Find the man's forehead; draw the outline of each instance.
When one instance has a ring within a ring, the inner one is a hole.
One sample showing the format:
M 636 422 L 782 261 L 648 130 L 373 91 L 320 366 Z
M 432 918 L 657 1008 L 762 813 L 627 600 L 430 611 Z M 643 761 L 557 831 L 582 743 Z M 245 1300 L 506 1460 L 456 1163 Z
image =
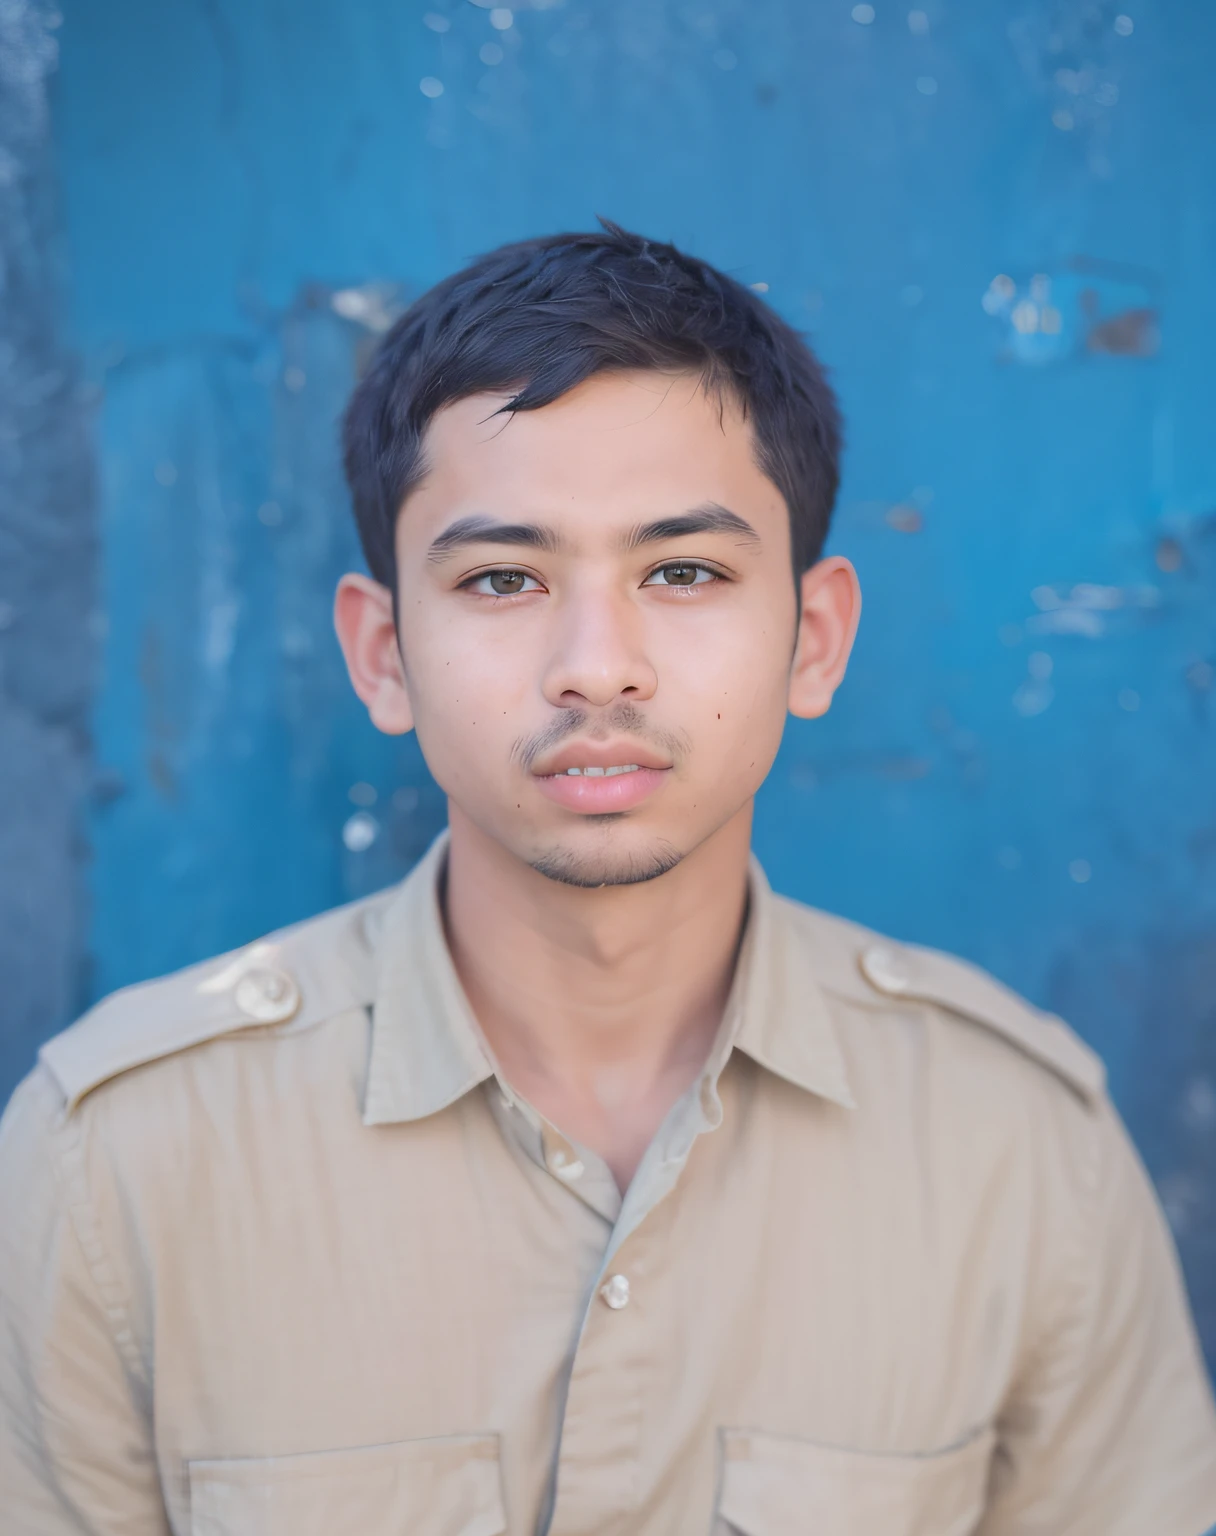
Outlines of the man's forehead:
M 762 496 L 781 498 L 756 465 L 750 430 L 737 406 L 706 393 L 695 375 L 598 374 L 545 407 L 513 413 L 501 409 L 511 397 L 507 393 L 469 396 L 438 412 L 425 436 L 425 474 L 409 498 L 410 543 L 421 537 L 428 545 L 456 519 L 479 517 L 575 526 L 588 519 L 614 542 L 634 524 L 711 503 L 734 507 Z
M 513 413 L 506 409 L 515 393 L 513 389 L 473 394 L 444 406 L 433 417 L 424 434 L 428 448 L 442 448 L 459 443 L 461 447 L 510 448 L 503 429 L 517 425 L 513 440 L 521 436 L 618 434 L 643 435 L 657 427 L 702 433 L 707 427 L 724 436 L 748 432 L 744 414 L 731 394 L 707 383 L 695 372 L 674 373 L 645 370 L 613 370 L 593 374 L 545 406 Z

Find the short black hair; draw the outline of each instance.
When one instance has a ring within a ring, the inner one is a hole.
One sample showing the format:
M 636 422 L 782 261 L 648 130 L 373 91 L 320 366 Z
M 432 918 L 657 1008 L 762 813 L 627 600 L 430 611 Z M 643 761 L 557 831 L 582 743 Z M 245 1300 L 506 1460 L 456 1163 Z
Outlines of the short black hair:
M 512 391 L 506 412 L 542 408 L 593 375 L 614 370 L 697 371 L 706 387 L 730 392 L 752 424 L 760 467 L 780 490 L 789 510 L 793 564 L 797 575 L 820 558 L 838 488 L 841 426 L 837 401 L 809 344 L 750 289 L 702 261 L 601 219 L 601 231 L 552 235 L 503 246 L 439 283 L 414 302 L 385 336 L 348 404 L 343 426 L 344 463 L 363 549 L 373 577 L 396 591 L 395 526 L 404 500 L 426 473 L 422 442 L 429 422 L 442 407 L 477 393 Z

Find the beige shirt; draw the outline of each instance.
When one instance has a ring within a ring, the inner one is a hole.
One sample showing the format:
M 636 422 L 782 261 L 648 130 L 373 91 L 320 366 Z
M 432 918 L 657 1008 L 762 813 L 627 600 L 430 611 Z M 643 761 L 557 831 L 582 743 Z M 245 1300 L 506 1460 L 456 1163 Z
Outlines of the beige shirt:
M 1216 1424 L 1170 1241 L 1146 1178 L 1104 1093 L 1100 1063 L 1068 1030 L 960 961 L 890 942 L 772 895 L 756 870 L 746 937 L 720 1038 L 699 1082 L 671 1111 L 622 1201 L 603 1162 L 544 1121 L 496 1075 L 452 970 L 437 905 L 440 844 L 404 885 L 173 977 L 116 995 L 47 1046 L 0 1128 L 0 1504 L 6 1536 L 188 1536 L 710 1536 L 1199 1536 L 1216 1518 Z

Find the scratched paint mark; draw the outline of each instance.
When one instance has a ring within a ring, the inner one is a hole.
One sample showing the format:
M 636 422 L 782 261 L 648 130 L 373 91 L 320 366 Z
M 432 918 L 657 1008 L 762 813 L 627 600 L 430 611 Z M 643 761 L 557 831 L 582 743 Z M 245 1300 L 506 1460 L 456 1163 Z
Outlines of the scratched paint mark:
M 913 534 L 921 532 L 924 526 L 924 516 L 918 507 L 900 503 L 889 508 L 885 515 L 886 523 L 895 531 L 906 534 Z
M 1031 635 L 1067 635 L 1090 639 L 1097 639 L 1138 627 L 1152 619 L 1162 607 L 1164 599 L 1160 588 L 1150 583 L 1141 583 L 1127 588 L 1088 582 L 1067 586 L 1044 584 L 1032 589 L 1031 598 L 1038 610 L 1024 621 L 1024 630 Z
M 1148 358 L 1156 355 L 1161 344 L 1159 311 L 1147 306 L 1130 308 L 1103 319 L 1095 303 L 1092 318 L 1085 340 L 1086 349 L 1091 353 L 1120 357 Z M 1081 296 L 1082 309 L 1086 309 L 1085 298 L 1093 291 L 1086 289 Z
M 1077 151 L 1092 177 L 1105 180 L 1114 174 L 1111 145 L 1116 113 L 1121 102 L 1124 77 L 1136 62 L 1133 21 L 1108 2 L 1083 5 L 1063 1 L 1022 6 L 1007 27 L 1007 34 L 1027 84 L 1038 98 L 1053 130 L 1066 140 L 1077 141 Z
M 1078 255 L 1054 269 L 1046 269 L 1016 278 L 1005 272 L 995 274 L 981 298 L 981 308 L 1003 328 L 998 356 L 1003 360 L 1037 367 L 1096 357 L 1143 359 L 1154 357 L 1161 348 L 1161 309 L 1154 297 L 1161 285 L 1155 274 L 1121 263 Z

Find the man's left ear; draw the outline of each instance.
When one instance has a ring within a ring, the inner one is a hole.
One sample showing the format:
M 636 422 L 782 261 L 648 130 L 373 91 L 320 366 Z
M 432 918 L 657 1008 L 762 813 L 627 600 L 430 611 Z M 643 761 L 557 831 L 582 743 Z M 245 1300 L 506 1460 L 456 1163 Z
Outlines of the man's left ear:
M 797 641 L 791 670 L 788 703 L 790 713 L 802 718 L 818 718 L 826 713 L 845 673 L 861 613 L 861 593 L 856 571 L 847 558 L 836 556 L 819 561 L 802 575 L 800 582 L 800 608 Z

